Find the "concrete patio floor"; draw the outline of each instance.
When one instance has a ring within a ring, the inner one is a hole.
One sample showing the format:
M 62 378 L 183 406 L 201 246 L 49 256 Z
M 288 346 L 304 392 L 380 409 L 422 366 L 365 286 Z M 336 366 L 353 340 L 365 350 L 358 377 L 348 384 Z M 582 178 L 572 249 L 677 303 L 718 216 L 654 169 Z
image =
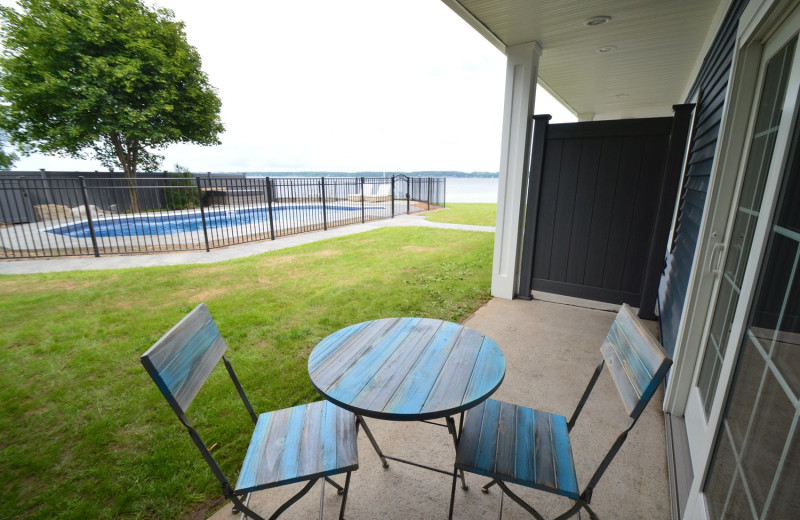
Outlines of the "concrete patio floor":
M 536 300 L 532 301 L 493 299 L 464 323 L 494 339 L 506 355 L 507 371 L 503 384 L 492 397 L 570 416 L 596 365 L 602 359 L 599 349 L 616 313 Z M 666 519 L 670 516 L 663 416 L 661 410 L 663 392 L 659 390 L 595 490 L 592 507 L 603 520 Z M 358 439 L 360 469 L 353 473 L 346 511 L 347 520 L 377 519 L 384 520 L 441 519 L 447 518 L 451 481 L 448 476 L 392 461 L 388 469 L 384 469 L 362 430 Z M 578 483 L 582 489 L 628 419 L 607 370 L 600 379 L 571 435 L 578 473 Z M 452 443 L 446 429 L 423 423 L 388 422 L 368 419 L 368 424 L 385 453 L 450 470 L 454 459 Z M 454 517 L 458 519 L 497 518 L 499 491 L 495 485 L 487 495 L 479 491 L 487 479 L 467 473 L 468 492 L 457 488 Z M 258 513 L 268 518 L 278 505 L 301 488 L 299 484 L 260 492 L 253 495 L 250 505 Z M 513 490 L 530 502 L 548 519 L 567 509 L 570 501 L 512 485 Z M 320 484 L 280 517 L 288 519 L 319 518 Z M 324 519 L 337 519 L 341 500 L 332 487 L 326 486 Z M 511 519 L 533 518 L 506 496 L 502 518 Z M 228 504 L 211 517 L 215 520 L 239 519 Z M 644 322 L 654 330 L 656 323 Z

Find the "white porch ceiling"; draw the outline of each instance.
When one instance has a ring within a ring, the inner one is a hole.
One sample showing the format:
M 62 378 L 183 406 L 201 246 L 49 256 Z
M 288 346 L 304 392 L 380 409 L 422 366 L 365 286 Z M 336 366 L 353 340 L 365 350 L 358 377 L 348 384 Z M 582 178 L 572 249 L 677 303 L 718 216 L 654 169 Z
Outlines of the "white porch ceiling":
M 576 113 L 594 113 L 594 119 L 612 119 L 672 115 L 671 105 L 683 102 L 688 87 L 730 0 L 442 0 L 504 53 L 506 47 L 538 40 L 543 49 L 539 71 L 540 83 Z M 588 19 L 601 15 L 612 17 L 607 23 L 595 26 L 584 25 Z M 614 46 L 608 53 L 598 50 Z

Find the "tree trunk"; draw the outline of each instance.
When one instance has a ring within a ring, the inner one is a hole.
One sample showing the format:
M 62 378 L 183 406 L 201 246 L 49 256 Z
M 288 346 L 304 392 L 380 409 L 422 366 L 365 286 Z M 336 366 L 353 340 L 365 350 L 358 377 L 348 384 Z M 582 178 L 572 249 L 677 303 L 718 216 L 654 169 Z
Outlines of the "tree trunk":
M 109 135 L 119 161 L 122 166 L 123 172 L 128 186 L 131 208 L 131 212 L 135 213 L 139 212 L 139 205 L 136 178 L 136 173 L 138 153 L 138 141 L 131 140 L 124 144 L 119 133 L 115 132 Z

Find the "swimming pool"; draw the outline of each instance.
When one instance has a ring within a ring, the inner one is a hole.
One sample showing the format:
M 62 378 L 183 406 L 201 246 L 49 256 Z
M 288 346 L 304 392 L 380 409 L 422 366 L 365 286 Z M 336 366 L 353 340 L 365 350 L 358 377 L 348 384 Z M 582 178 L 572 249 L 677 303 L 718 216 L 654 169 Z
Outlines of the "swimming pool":
M 195 232 L 203 229 L 202 213 L 198 212 L 171 214 L 142 215 L 108 218 L 93 220 L 92 227 L 96 237 L 121 237 L 151 235 L 166 235 Z M 205 211 L 206 229 L 253 225 L 269 225 L 269 210 L 265 207 L 234 210 Z M 295 217 L 308 219 L 317 216 L 321 221 L 323 208 L 321 204 L 311 205 L 273 206 L 273 221 Z M 75 238 L 90 238 L 91 234 L 88 220 L 45 230 L 47 232 Z M 332 208 L 326 208 L 327 219 L 345 218 L 353 213 L 362 211 L 360 207 L 337 206 Z

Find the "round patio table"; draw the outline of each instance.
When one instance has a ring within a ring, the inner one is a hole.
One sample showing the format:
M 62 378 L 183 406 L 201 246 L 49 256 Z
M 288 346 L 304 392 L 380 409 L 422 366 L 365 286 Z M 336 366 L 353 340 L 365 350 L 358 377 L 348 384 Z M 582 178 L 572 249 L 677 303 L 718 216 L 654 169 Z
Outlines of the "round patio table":
M 382 454 L 362 416 L 393 421 L 425 421 L 444 417 L 457 446 L 461 428 L 456 429 L 452 416 L 464 412 L 484 401 L 500 386 L 505 374 L 505 357 L 493 340 L 474 330 L 456 323 L 426 318 L 388 318 L 360 323 L 342 329 L 321 340 L 309 355 L 308 368 L 311 384 L 328 400 L 354 413 L 386 468 L 386 458 L 448 474 L 452 473 Z
M 344 328 L 323 339 L 311 352 L 308 363 L 309 376 L 314 387 L 328 400 L 359 415 L 387 420 L 421 420 L 447 417 L 472 408 L 489 397 L 501 385 L 505 372 L 505 357 L 494 341 L 474 330 L 459 324 L 426 318 L 389 318 L 361 323 Z

